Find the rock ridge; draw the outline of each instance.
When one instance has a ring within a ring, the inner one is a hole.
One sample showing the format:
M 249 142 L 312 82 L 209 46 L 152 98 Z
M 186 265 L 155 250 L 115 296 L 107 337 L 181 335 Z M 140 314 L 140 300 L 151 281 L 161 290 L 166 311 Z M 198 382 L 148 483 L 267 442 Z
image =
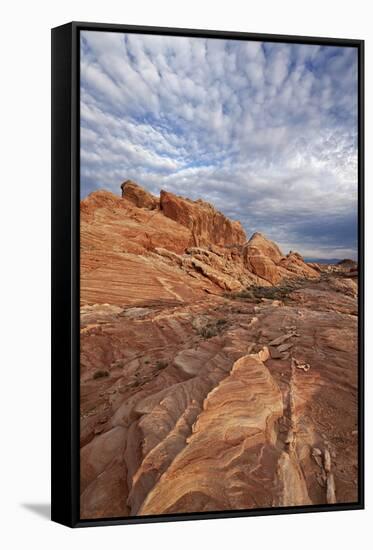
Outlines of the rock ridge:
M 183 300 L 192 296 L 197 299 L 205 292 L 239 291 L 251 286 L 271 286 L 287 279 L 304 278 L 319 278 L 319 270 L 305 263 L 299 254 L 291 252 L 285 257 L 276 244 L 257 232 L 248 240 L 240 222 L 229 219 L 207 202 L 201 200 L 193 201 L 162 190 L 159 199 L 131 180 L 122 183 L 122 198 L 107 191 L 95 191 L 81 201 L 81 256 L 83 283 L 82 303 L 87 304 L 102 301 L 118 305 L 130 303 L 153 296 Z M 136 292 L 137 273 L 141 273 L 141 297 Z

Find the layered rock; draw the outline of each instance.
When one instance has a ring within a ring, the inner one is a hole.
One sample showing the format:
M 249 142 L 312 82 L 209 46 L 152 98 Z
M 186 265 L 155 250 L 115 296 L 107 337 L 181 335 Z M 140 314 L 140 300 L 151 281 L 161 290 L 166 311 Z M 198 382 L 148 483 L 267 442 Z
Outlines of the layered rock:
M 255 232 L 250 239 L 245 245 L 245 253 L 248 257 L 261 255 L 265 257 L 275 264 L 279 263 L 279 261 L 283 258 L 283 254 L 277 244 L 271 241 L 264 236 L 259 232 Z
M 201 200 L 193 201 L 162 190 L 160 194 L 160 206 L 165 216 L 174 220 L 191 230 L 194 246 L 206 246 L 213 244 L 223 246 L 227 246 L 243 244 L 246 240 L 246 234 L 240 222 L 230 220 L 217 210 L 210 204 Z
M 204 286 L 215 288 L 208 280 L 202 285 L 183 271 L 167 264 L 162 258 L 153 252 L 158 247 L 166 249 L 174 253 L 182 253 L 191 243 L 191 233 L 183 226 L 166 217 L 157 210 L 152 211 L 134 206 L 131 202 L 106 191 L 97 191 L 81 201 L 81 304 L 107 303 L 119 305 L 141 303 L 145 300 L 181 300 L 202 297 Z
M 356 265 L 326 266 L 308 264 L 294 251 L 284 256 L 278 246 L 257 232 L 247 241 L 242 229 L 203 201 L 190 201 L 163 191 L 159 200 L 132 182 L 124 182 L 122 198 L 104 190 L 93 193 L 81 202 L 81 394 L 81 518 L 92 518 L 299 505 L 357 501 L 357 302 Z
M 95 191 L 81 202 L 81 270 L 83 281 L 81 298 L 83 305 L 103 301 L 117 305 L 140 302 L 151 299 L 172 300 L 197 299 L 206 292 L 238 291 L 252 285 L 264 286 L 277 284 L 282 280 L 297 277 L 317 278 L 320 272 L 307 265 L 296 252 L 284 257 L 276 244 L 256 232 L 248 242 L 239 222 L 231 221 L 204 201 L 193 201 L 162 191 L 160 201 L 135 183 L 129 180 L 122 184 L 122 199 L 106 191 Z
M 199 301 L 170 305 L 160 303 L 146 307 L 88 306 L 82 307 L 81 360 L 81 458 L 82 480 L 81 509 L 82 517 L 114 516 L 318 504 L 329 502 L 328 474 L 332 472 L 336 502 L 353 502 L 357 495 L 357 356 L 356 351 L 357 319 L 353 312 L 357 298 L 334 290 L 327 281 L 306 281 L 304 286 L 291 294 L 286 304 L 241 302 L 210 295 Z M 328 451 L 331 457 L 330 472 L 325 471 L 323 456 Z M 268 355 L 266 348 L 279 350 L 275 358 Z
M 151 210 L 156 209 L 159 205 L 159 200 L 153 195 L 131 180 L 127 180 L 121 184 L 122 193 L 122 197 L 130 201 L 136 206 L 140 208 L 145 208 Z
M 288 254 L 279 261 L 278 266 L 287 270 L 299 277 L 314 279 L 319 277 L 318 269 L 314 269 L 311 265 L 307 264 L 299 253 L 291 252 Z
M 275 447 L 276 437 L 274 426 L 276 421 L 283 413 L 283 404 L 280 390 L 267 369 L 257 356 L 246 355 L 237 360 L 233 365 L 229 375 L 209 393 L 204 401 L 202 410 L 193 426 L 192 432 L 183 448 L 145 500 L 139 511 L 140 515 L 184 512 L 186 508 L 201 511 L 227 510 L 238 508 L 268 507 L 272 506 L 274 480 L 279 452 Z M 270 469 L 273 477 L 265 474 Z
M 245 265 L 248 269 L 259 277 L 274 285 L 278 284 L 282 279 L 290 279 L 295 277 L 318 278 L 319 274 L 317 270 L 306 264 L 300 254 L 291 252 L 285 257 L 277 245 L 259 233 L 254 233 L 250 240 L 244 245 L 242 253 Z

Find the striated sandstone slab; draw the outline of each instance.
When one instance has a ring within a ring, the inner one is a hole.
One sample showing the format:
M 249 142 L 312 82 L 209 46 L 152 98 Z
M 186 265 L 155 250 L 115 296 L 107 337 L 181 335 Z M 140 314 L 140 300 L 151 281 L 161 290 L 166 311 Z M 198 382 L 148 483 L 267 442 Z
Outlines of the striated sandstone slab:
M 221 510 L 270 506 L 274 480 L 271 476 L 263 476 L 263 471 L 276 461 L 278 453 L 274 445 L 276 440 L 274 424 L 283 411 L 281 393 L 266 367 L 256 356 L 244 356 L 235 362 L 229 376 L 222 381 L 205 399 L 202 411 L 193 427 L 192 435 L 187 439 L 187 444 L 160 479 L 157 485 L 148 495 L 139 511 L 141 515 L 151 514 L 174 513 L 192 511 Z

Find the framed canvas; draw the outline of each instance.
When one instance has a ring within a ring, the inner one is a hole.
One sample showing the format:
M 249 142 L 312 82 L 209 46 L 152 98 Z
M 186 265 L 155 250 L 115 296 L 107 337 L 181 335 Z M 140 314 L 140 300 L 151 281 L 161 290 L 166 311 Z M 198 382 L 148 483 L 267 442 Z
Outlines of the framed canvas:
M 364 507 L 363 246 L 364 106 L 363 41 L 356 40 L 70 22 L 52 31 L 52 520 L 71 526 L 83 526 L 360 509 Z

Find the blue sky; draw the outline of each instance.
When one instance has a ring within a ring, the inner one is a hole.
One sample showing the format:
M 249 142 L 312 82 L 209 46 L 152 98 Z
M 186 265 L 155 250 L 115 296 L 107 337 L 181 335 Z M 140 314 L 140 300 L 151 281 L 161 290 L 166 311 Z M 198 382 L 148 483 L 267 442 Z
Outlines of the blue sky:
M 286 44 L 83 31 L 81 37 L 81 197 L 102 187 L 119 194 L 121 181 L 132 179 L 155 194 L 164 189 L 195 199 L 202 197 L 230 217 L 241 221 L 248 235 L 260 231 L 280 244 L 282 251 L 297 250 L 308 257 L 329 258 L 356 257 L 357 199 L 357 51 L 353 48 Z

